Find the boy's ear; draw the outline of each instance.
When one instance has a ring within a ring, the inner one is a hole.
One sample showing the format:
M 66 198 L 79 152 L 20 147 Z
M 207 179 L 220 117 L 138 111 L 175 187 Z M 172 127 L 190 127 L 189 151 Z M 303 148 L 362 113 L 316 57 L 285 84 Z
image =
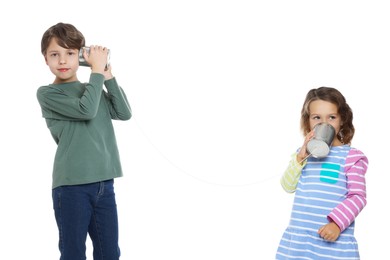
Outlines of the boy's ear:
M 44 57 L 46 65 L 48 65 L 46 54 Z

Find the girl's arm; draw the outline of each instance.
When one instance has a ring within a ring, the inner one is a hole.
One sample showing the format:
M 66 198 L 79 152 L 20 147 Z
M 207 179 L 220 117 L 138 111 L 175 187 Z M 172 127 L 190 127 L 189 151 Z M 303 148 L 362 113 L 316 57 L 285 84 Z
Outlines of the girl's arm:
M 348 155 L 346 160 L 345 171 L 347 179 L 347 186 L 348 192 L 345 200 L 340 203 L 336 208 L 334 208 L 328 216 L 328 220 L 329 219 L 337 224 L 342 232 L 352 223 L 361 211 L 366 205 L 366 187 L 365 176 L 368 166 L 368 160 L 366 156 L 360 151 L 356 149 L 351 149 Z
M 303 167 L 305 166 L 307 162 L 307 158 L 310 156 L 307 151 L 307 143 L 312 139 L 314 135 L 314 131 L 312 129 L 312 131 L 308 133 L 305 137 L 304 142 L 302 146 L 297 152 L 293 154 L 289 164 L 281 179 L 281 184 L 283 188 L 286 192 L 292 193 L 295 192 Z
M 298 162 L 297 155 L 297 153 L 294 153 L 291 157 L 291 159 L 288 166 L 283 175 L 280 181 L 281 184 L 283 188 L 286 192 L 291 193 L 295 192 L 303 167 L 307 164 L 305 159 L 302 163 Z

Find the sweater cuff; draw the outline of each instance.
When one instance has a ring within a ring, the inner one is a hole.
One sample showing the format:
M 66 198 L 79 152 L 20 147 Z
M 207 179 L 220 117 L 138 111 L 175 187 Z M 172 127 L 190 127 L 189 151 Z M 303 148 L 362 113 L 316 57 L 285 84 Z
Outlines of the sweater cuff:
M 330 222 L 334 222 L 340 229 L 340 233 L 344 231 L 347 227 L 345 224 L 334 215 L 332 215 L 332 212 L 331 214 L 327 216 L 328 221 Z
M 117 88 L 118 86 L 118 84 L 115 77 L 112 78 L 104 81 L 104 84 L 108 90 L 111 88 Z
M 307 159 L 303 160 L 302 164 L 297 161 L 297 153 L 294 153 L 291 157 L 291 165 L 294 169 L 299 170 L 301 171 L 305 166 L 307 162 Z
M 99 86 L 103 87 L 104 79 L 104 75 L 99 73 L 91 73 L 89 81 L 90 84 L 93 85 Z

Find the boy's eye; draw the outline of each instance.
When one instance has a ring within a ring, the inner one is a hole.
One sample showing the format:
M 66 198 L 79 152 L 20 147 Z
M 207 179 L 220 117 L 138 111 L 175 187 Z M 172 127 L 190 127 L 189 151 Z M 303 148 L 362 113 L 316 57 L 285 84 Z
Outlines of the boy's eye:
M 320 117 L 318 116 L 313 116 L 313 119 L 320 119 Z

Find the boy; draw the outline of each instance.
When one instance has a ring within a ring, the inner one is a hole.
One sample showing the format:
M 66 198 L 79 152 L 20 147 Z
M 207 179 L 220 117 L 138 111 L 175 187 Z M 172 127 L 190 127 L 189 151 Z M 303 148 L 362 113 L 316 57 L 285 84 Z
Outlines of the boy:
M 92 241 L 94 259 L 107 259 L 112 260 L 119 259 L 120 255 L 118 240 L 118 221 L 116 203 L 113 182 L 114 178 L 122 176 L 121 165 L 113 126 L 112 119 L 127 120 L 131 118 L 131 110 L 125 94 L 116 81 L 111 72 L 111 66 L 107 64 L 108 49 L 101 46 L 90 46 L 89 55 L 84 49 L 83 54 L 86 62 L 91 66 L 91 75 L 88 83 L 81 83 L 77 77 L 77 71 L 79 67 L 79 50 L 86 45 L 84 37 L 72 24 L 59 23 L 49 28 L 43 35 L 41 43 L 41 51 L 49 68 L 55 77 L 54 83 L 38 88 L 37 96 L 42 112 L 52 136 L 57 144 L 57 149 L 54 161 L 52 189 L 53 206 L 59 233 L 59 248 L 61 255 L 61 260 L 85 260 L 86 238 L 88 233 Z M 106 91 L 102 90 L 104 84 Z

